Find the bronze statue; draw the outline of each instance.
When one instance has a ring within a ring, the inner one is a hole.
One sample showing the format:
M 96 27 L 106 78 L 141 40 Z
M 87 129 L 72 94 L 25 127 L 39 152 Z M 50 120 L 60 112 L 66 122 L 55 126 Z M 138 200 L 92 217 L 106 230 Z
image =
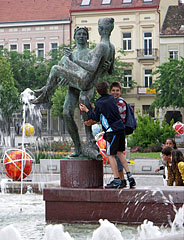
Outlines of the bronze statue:
M 82 152 L 81 145 L 77 127 L 73 118 L 75 108 L 78 101 L 90 107 L 89 102 L 93 96 L 94 91 L 94 87 L 98 79 L 106 74 L 111 74 L 113 69 L 114 59 L 115 52 L 114 47 L 110 42 L 110 36 L 112 31 L 114 27 L 114 19 L 110 18 L 106 18 L 98 20 L 98 30 L 101 37 L 101 40 L 93 50 L 89 50 L 87 47 L 88 32 L 87 32 L 86 28 L 79 28 L 75 29 L 74 38 L 76 42 L 77 48 L 72 53 L 70 49 L 66 49 L 65 55 L 61 60 L 58 65 L 53 66 L 49 75 L 46 85 L 41 89 L 36 92 L 42 93 L 40 95 L 33 103 L 42 103 L 47 101 L 52 91 L 54 86 L 60 82 L 61 85 L 69 85 L 68 93 L 65 100 L 63 113 L 65 122 L 69 133 L 74 143 L 75 149 L 75 153 L 71 156 L 78 157 Z M 87 140 L 87 144 L 88 148 L 84 155 L 90 155 L 90 157 L 95 159 L 98 158 L 98 150 L 95 144 L 94 138 L 92 134 L 91 127 L 85 126 Z M 87 120 L 87 115 L 83 114 L 84 120 Z M 108 62 L 108 68 L 103 66 Z M 92 151 L 89 149 L 92 148 Z

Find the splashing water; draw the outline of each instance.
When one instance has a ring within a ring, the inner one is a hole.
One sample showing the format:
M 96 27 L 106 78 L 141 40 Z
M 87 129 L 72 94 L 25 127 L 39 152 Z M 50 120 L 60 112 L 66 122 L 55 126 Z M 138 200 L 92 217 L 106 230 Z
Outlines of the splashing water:
M 0 239 L 3 240 L 9 240 L 11 239 L 16 240 L 22 240 L 20 233 L 19 233 L 13 225 L 10 225 L 6 227 L 0 231 Z
M 71 237 L 68 232 L 64 232 L 64 228 L 63 225 L 50 225 L 46 227 L 46 231 L 44 232 L 46 232 L 44 237 L 43 240 L 54 240 L 52 239 L 57 240 L 73 240 L 75 239 Z
M 0 194 L 0 226 L 5 226 L 0 228 L 0 240 L 8 240 L 12 239 L 17 240 L 84 240 L 154 240 L 179 239 L 181 240 L 184 233 L 184 204 L 177 212 L 171 228 L 159 227 L 154 225 L 152 222 L 145 220 L 141 226 L 136 229 L 132 227 L 127 230 L 128 227 L 121 225 L 117 226 L 107 220 L 99 220 L 100 226 L 94 231 L 95 226 L 91 227 L 86 224 L 70 225 L 66 225 L 58 224 L 45 226 L 44 219 L 44 202 L 42 201 L 42 196 L 28 193 L 24 195 L 24 201 L 20 202 L 20 195 L 10 194 Z M 22 208 L 20 212 L 20 204 Z M 175 238 L 175 236 L 179 236 L 179 238 Z
M 104 220 L 104 222 L 101 218 L 99 221 L 99 222 L 101 225 L 98 229 L 94 231 L 92 238 L 92 240 L 123 240 L 123 238 L 120 231 L 116 228 L 114 224 L 110 223 L 108 220 Z

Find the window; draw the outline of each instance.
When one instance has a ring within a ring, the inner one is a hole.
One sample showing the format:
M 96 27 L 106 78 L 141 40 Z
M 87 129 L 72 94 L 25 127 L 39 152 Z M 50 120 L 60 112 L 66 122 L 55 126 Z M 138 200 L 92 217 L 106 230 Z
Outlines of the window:
M 169 59 L 174 59 L 178 60 L 178 50 L 170 50 L 169 53 Z
M 45 30 L 45 27 L 35 27 L 36 32 L 37 31 L 41 31 Z
M 29 51 L 30 53 L 30 44 L 23 44 L 23 51 Z
M 125 50 L 131 50 L 131 33 L 123 33 L 123 50 L 127 51 Z
M 51 43 L 51 57 L 54 58 L 57 56 L 58 43 Z
M 144 81 L 145 87 L 151 87 L 152 83 L 152 77 L 151 73 L 152 75 L 152 70 L 151 69 L 147 69 L 146 71 L 145 69 L 144 77 Z
M 123 5 L 124 4 L 127 4 L 132 3 L 132 0 L 122 0 Z
M 146 55 L 152 55 L 152 33 L 150 32 L 145 32 L 144 35 L 144 55 L 148 56 Z
M 26 28 L 22 28 L 23 33 L 24 32 L 31 31 L 31 28 L 29 27 L 24 27 Z
M 17 51 L 17 45 L 15 44 L 11 44 L 10 47 L 10 51 Z
M 153 1 L 151 0 L 143 0 L 144 3 L 151 2 Z
M 150 107 L 150 105 L 142 105 L 142 108 L 143 114 L 148 114 L 149 116 L 154 118 L 155 117 L 154 110 L 153 111 Z
M 86 6 L 90 5 L 90 0 L 82 0 L 81 5 L 82 6 Z
M 17 32 L 19 30 L 16 28 L 9 28 L 9 32 Z
M 102 0 L 102 5 L 109 4 L 111 3 L 111 0 Z
M 37 57 L 40 58 L 44 58 L 44 43 L 38 43 L 37 46 Z
M 3 54 L 3 50 L 4 46 L 2 45 L 0 45 L 0 56 L 4 55 Z
M 124 88 L 130 88 L 131 87 L 132 75 L 132 71 L 130 70 L 125 70 L 124 73 Z

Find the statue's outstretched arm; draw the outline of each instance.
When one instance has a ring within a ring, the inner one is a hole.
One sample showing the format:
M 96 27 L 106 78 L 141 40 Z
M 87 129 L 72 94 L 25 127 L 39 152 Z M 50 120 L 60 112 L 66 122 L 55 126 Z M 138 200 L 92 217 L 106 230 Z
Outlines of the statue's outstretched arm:
M 98 67 L 102 57 L 103 57 L 105 49 L 104 49 L 103 45 L 99 45 L 101 44 L 97 45 L 92 54 L 92 58 L 91 61 L 87 62 L 85 62 L 81 60 L 75 60 L 74 62 L 81 67 L 87 71 L 93 73 L 97 70 Z

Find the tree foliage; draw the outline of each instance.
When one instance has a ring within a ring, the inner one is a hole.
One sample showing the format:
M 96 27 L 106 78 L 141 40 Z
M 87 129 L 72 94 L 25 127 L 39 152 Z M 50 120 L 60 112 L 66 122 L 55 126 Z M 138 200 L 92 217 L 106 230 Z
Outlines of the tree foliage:
M 184 106 L 184 58 L 181 58 L 180 62 L 179 60 L 171 59 L 171 61 L 170 62 L 166 62 L 156 68 L 158 69 L 152 74 L 158 74 L 158 76 L 154 84 L 153 85 L 154 88 L 156 88 L 156 96 L 152 106 L 158 108 L 168 107 L 170 106 L 175 107 L 179 107 L 179 108 Z
M 48 55 L 48 58 L 40 58 L 38 59 L 35 53 L 35 51 L 29 52 L 31 51 L 24 51 L 24 53 L 20 53 L 13 51 L 8 51 L 7 49 L 3 49 L 3 54 L 10 63 L 15 81 L 15 85 L 20 93 L 26 89 L 26 88 L 37 89 L 38 89 L 44 86 L 47 80 L 50 70 L 53 65 L 57 64 L 63 55 L 63 50 L 65 46 L 64 44 L 57 49 L 50 51 Z
M 0 59 L 0 80 L 1 78 L 0 85 L 0 108 L 1 114 L 3 121 L 3 126 L 1 126 L 1 128 L 4 127 L 4 131 L 6 131 L 9 129 L 11 116 L 15 112 L 19 105 L 19 97 L 17 88 L 15 87 L 13 75 L 10 65 L 10 64 L 6 59 L 6 58 L 1 56 Z
M 162 146 L 160 145 L 163 144 L 167 138 L 172 138 L 174 137 L 176 133 L 172 126 L 173 125 L 173 121 L 172 120 L 170 126 L 164 119 L 161 124 L 159 120 L 160 119 L 156 119 L 150 118 L 148 115 L 144 116 L 138 115 L 137 123 L 137 127 L 133 134 L 129 137 L 129 141 L 128 142 L 130 147 L 134 148 L 132 147 L 138 146 L 142 148 L 145 148 L 156 145 Z
M 59 86 L 56 90 L 51 99 L 52 105 L 51 111 L 54 116 L 57 116 L 62 118 L 63 114 L 62 116 L 63 111 L 63 107 L 66 95 L 68 87 L 63 87 Z

